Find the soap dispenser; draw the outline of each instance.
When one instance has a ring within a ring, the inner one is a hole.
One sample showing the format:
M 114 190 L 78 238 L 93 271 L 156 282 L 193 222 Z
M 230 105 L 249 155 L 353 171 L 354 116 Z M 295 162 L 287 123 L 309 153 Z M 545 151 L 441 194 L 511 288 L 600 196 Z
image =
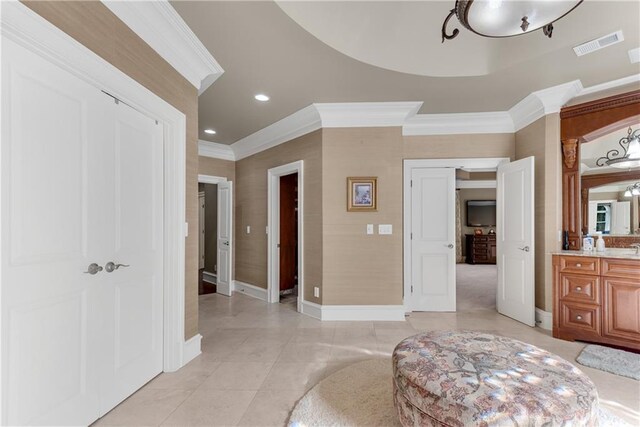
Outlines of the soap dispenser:
M 599 252 L 604 252 L 606 248 L 605 247 L 605 242 L 602 236 L 602 234 L 600 231 L 598 234 L 598 238 L 596 242 L 596 251 Z

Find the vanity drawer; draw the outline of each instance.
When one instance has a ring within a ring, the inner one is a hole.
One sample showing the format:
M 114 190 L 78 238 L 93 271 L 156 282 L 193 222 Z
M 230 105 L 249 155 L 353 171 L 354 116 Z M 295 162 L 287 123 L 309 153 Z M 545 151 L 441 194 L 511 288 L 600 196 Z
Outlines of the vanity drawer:
M 572 256 L 560 256 L 560 273 L 576 273 L 594 275 L 600 275 L 600 267 L 599 258 L 594 257 Z
M 640 280 L 640 260 L 608 258 L 602 258 L 602 276 L 608 276 L 635 279 Z
M 599 335 L 601 328 L 601 322 L 600 318 L 601 314 L 601 310 L 600 306 L 562 301 L 560 303 L 560 327 L 580 330 L 584 332 L 594 333 Z
M 596 276 L 592 276 L 569 274 L 561 274 L 561 281 L 560 298 L 564 300 L 572 300 L 577 302 L 594 303 L 598 304 L 600 301 L 600 293 L 599 288 L 600 278 Z

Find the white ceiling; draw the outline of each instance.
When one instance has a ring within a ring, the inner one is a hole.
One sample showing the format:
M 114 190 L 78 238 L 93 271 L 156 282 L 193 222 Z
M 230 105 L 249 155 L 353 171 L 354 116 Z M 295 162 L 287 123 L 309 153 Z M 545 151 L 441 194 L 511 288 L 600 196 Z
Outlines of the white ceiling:
M 534 91 L 579 79 L 585 87 L 640 73 L 640 64 L 630 64 L 628 50 L 640 46 L 640 1 L 586 1 L 570 14 L 556 23 L 552 40 L 547 38 L 539 31 L 509 39 L 488 39 L 473 35 L 463 28 L 456 39 L 441 43 L 439 28 L 455 0 L 435 2 L 289 2 L 279 5 L 270 1 L 173 1 L 172 5 L 226 72 L 199 98 L 199 139 L 226 144 L 231 144 L 315 102 L 366 102 L 423 101 L 421 113 L 443 113 L 505 111 Z M 571 47 L 620 29 L 624 31 L 624 42 L 578 58 Z M 271 96 L 269 103 L 258 103 L 252 96 L 261 92 Z M 214 128 L 218 134 L 210 136 L 202 132 L 206 128 Z M 458 24 L 454 17 L 450 24 Z

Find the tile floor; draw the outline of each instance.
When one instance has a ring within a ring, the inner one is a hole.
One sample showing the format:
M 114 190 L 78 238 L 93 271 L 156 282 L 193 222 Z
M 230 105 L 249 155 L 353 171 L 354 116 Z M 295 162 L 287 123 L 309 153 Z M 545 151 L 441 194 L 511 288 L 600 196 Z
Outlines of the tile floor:
M 96 425 L 167 425 L 284 426 L 292 408 L 305 392 L 323 378 L 355 361 L 379 357 L 389 357 L 397 342 L 420 331 L 456 328 L 488 331 L 526 341 L 573 361 L 584 345 L 554 339 L 545 330 L 530 328 L 490 310 L 471 310 L 455 313 L 414 313 L 404 322 L 321 322 L 295 312 L 294 304 L 269 304 L 244 295 L 229 297 L 212 294 L 200 297 L 200 331 L 203 336 L 202 354 L 178 372 L 160 375 L 97 422 Z M 640 382 L 585 367 L 580 367 L 597 385 L 602 405 L 635 425 L 640 425 Z

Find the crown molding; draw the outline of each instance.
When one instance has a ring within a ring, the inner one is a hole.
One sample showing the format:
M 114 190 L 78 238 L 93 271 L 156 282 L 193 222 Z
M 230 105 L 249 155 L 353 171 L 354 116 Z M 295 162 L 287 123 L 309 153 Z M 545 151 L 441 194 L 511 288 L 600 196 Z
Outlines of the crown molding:
M 225 71 L 197 37 L 167 0 L 145 1 L 101 1 L 107 7 L 197 89 L 200 95 Z
M 427 114 L 417 115 L 406 120 L 403 129 L 403 136 L 422 135 L 474 134 L 501 133 L 514 133 L 514 126 L 509 112 L 482 112 L 480 113 Z
M 225 160 L 233 161 L 237 160 L 235 154 L 232 148 L 228 145 L 212 142 L 202 140 L 198 140 L 198 155 L 201 156 Z
M 327 128 L 358 127 L 384 127 L 403 126 L 408 117 L 414 116 L 422 106 L 422 102 L 365 102 L 361 103 L 317 103 L 313 104 L 317 111 L 321 119 L 322 127 Z
M 591 94 L 611 89 L 618 87 L 640 82 L 640 72 L 639 74 L 635 74 L 615 80 L 592 86 L 583 89 L 577 96 L 582 96 Z
M 320 129 L 322 126 L 320 115 L 314 105 L 310 105 L 285 118 L 250 135 L 232 144 L 231 147 L 235 154 L 236 160 L 240 160 L 311 132 Z
M 511 108 L 509 112 L 516 132 L 522 129 L 545 115 L 559 112 L 563 105 L 573 98 L 578 95 L 583 88 L 580 80 L 575 80 L 570 82 L 533 92 Z

